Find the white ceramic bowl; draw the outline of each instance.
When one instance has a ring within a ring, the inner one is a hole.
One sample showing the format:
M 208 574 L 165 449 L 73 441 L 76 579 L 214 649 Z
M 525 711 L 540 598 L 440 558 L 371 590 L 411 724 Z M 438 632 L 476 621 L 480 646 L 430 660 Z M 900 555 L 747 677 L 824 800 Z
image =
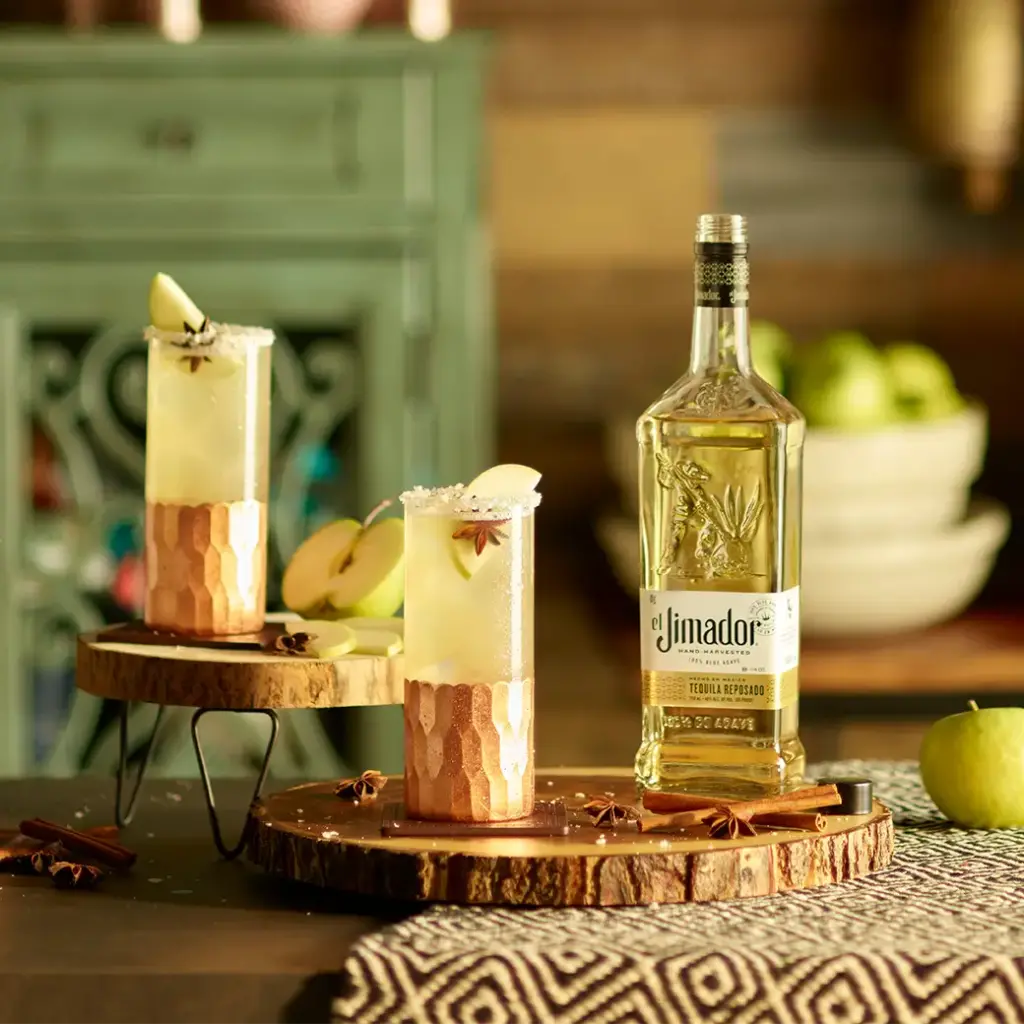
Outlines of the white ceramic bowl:
M 882 430 L 861 433 L 809 428 L 805 444 L 803 529 L 805 538 L 865 539 L 935 531 L 961 521 L 966 510 L 970 486 L 977 478 L 983 465 L 987 439 L 987 416 L 983 407 L 973 403 L 956 416 L 930 422 L 902 424 Z
M 840 542 L 804 539 L 801 587 L 801 622 L 805 635 L 828 636 L 882 635 L 928 627 L 955 617 L 975 599 L 991 573 L 998 552 L 1009 534 L 1010 518 L 1004 506 L 988 500 L 973 501 L 963 521 L 931 533 L 907 534 L 882 539 L 868 538 Z
M 959 414 L 939 421 L 903 424 L 871 432 L 850 432 L 817 428 L 808 430 L 805 446 L 803 524 L 804 538 L 875 538 L 903 533 L 930 532 L 960 521 L 966 511 L 970 485 L 977 479 L 983 464 L 987 440 L 987 415 L 982 405 L 971 403 Z M 627 512 L 637 513 L 637 455 L 634 422 L 617 420 L 606 428 L 606 457 L 611 475 L 619 486 Z
M 910 534 L 881 541 L 875 538 L 842 542 L 808 540 L 804 542 L 801 587 L 801 619 L 804 636 L 864 636 L 898 633 L 928 627 L 957 616 L 976 598 L 991 572 L 998 552 L 1008 535 L 1010 522 L 1006 509 L 996 502 L 981 500 L 973 503 L 963 521 L 933 533 Z M 610 517 L 598 522 L 598 537 L 620 584 L 627 593 L 636 594 L 640 584 L 639 571 L 638 525 L 632 518 Z

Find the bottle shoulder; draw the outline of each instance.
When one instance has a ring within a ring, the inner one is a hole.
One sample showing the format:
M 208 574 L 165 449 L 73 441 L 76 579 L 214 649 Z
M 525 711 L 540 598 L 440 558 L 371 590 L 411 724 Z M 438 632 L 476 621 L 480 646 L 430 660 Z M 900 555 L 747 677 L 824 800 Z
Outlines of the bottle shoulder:
M 679 379 L 645 410 L 641 418 L 707 421 L 736 421 L 803 425 L 803 417 L 792 403 L 756 374 L 731 370 L 719 371 L 702 374 L 687 373 Z

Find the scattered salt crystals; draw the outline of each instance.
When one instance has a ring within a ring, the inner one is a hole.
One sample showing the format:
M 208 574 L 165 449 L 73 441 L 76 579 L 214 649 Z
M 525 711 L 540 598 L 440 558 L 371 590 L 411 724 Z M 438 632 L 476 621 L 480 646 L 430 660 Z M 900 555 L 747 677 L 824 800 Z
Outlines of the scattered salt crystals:
M 658 845 L 662 848 L 669 848 L 671 845 L 671 841 L 666 839 L 661 839 Z
M 554 781 L 552 780 L 548 780 L 547 782 L 547 786 L 552 787 L 554 786 Z
M 615 797 L 615 795 L 614 791 L 605 791 L 604 795 L 610 799 Z
M 304 818 L 298 818 L 297 821 L 297 823 L 304 823 Z
M 171 895 L 188 895 L 192 894 L 193 890 L 189 889 L 182 889 L 178 890 L 172 890 Z
M 171 801 L 177 803 L 181 802 L 182 798 L 181 794 L 172 792 L 168 792 L 164 795 Z
M 599 835 L 595 841 L 599 845 L 604 845 L 607 841 L 606 837 L 602 834 L 603 835 Z
M 586 794 L 582 792 L 577 792 L 574 794 L 574 798 L 579 799 L 584 799 L 586 798 Z
M 82 819 L 90 812 L 90 808 L 86 805 L 81 809 L 74 812 L 74 817 L 77 819 Z
M 301 814 L 304 813 L 304 809 L 302 808 L 297 808 L 297 813 Z
M 150 832 L 146 832 L 146 837 L 150 839 L 155 838 L 155 833 Z
M 165 880 L 163 878 L 156 877 L 147 879 L 148 883 L 157 884 L 161 883 Z
M 327 840 L 332 840 L 338 838 L 339 834 L 337 831 L 331 830 L 326 830 L 321 833 L 321 838 Z

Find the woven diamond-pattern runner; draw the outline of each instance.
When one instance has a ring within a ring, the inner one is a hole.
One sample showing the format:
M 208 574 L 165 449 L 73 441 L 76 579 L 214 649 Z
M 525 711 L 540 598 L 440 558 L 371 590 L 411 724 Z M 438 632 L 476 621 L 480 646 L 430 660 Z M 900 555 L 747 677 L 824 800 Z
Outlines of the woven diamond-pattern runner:
M 887 871 L 839 885 L 729 902 L 608 909 L 522 909 L 438 906 L 357 942 L 344 965 L 345 987 L 334 1007 L 335 1020 L 360 1024 L 645 1024 L 903 1024 L 1024 1022 L 1024 830 L 989 832 L 960 830 L 943 821 L 919 783 L 916 765 L 849 761 L 815 766 L 815 775 L 862 775 L 874 778 L 877 795 L 893 809 L 897 825 L 895 859 Z

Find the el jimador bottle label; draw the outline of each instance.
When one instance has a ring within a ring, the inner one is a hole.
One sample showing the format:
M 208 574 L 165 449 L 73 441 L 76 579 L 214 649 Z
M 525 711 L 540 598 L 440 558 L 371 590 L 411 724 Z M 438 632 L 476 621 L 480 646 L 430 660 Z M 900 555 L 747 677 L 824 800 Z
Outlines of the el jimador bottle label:
M 797 700 L 797 669 L 799 661 L 799 586 L 779 593 L 739 593 L 673 590 L 641 590 L 641 660 L 645 704 L 678 707 L 695 706 L 757 710 L 778 710 Z

